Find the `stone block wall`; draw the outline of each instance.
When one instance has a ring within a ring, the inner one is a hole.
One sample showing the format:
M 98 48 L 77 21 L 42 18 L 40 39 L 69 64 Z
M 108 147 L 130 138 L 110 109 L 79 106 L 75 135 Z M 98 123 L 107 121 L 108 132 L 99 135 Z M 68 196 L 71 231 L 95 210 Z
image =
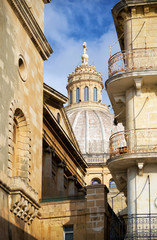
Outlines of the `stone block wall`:
M 108 231 L 110 223 L 111 216 L 108 210 L 107 196 L 108 190 L 105 185 L 100 184 L 98 185 L 91 185 L 87 186 L 87 196 L 83 199 L 69 200 L 63 201 L 49 202 L 41 203 L 41 235 L 42 240 L 46 239 L 47 240 L 51 239 L 58 240 L 64 239 L 64 226 L 73 226 L 73 232 L 74 240 L 80 240 L 78 239 L 87 240 L 87 239 L 94 240 L 109 240 Z

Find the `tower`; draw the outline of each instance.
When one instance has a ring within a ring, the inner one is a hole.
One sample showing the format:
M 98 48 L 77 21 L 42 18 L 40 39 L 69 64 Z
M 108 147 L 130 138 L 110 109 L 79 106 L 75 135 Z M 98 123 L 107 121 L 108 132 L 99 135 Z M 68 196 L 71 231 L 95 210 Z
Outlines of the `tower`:
M 110 138 L 110 158 L 107 162 L 109 168 L 119 189 L 124 191 L 127 197 L 128 211 L 128 236 L 133 240 L 136 234 L 137 239 L 143 239 L 145 235 L 149 239 L 156 239 L 157 235 L 156 230 L 157 226 L 155 222 L 157 210 L 156 198 L 157 196 L 155 188 L 157 172 L 157 153 L 156 140 L 157 124 L 156 120 L 157 116 L 156 98 L 157 87 L 156 89 L 157 79 L 157 66 L 156 62 L 157 58 L 156 50 L 157 42 L 157 35 L 156 31 L 157 23 L 157 15 L 156 11 L 157 5 L 157 1 L 145 0 L 147 1 L 139 0 L 134 1 L 126 0 L 122 0 L 114 6 L 112 12 L 119 40 L 121 51 L 110 57 L 109 62 L 109 77 L 106 83 L 106 88 L 116 115 L 117 115 L 118 122 L 122 122 L 125 127 L 125 131 L 113 134 Z M 142 217 L 143 223 L 140 222 Z

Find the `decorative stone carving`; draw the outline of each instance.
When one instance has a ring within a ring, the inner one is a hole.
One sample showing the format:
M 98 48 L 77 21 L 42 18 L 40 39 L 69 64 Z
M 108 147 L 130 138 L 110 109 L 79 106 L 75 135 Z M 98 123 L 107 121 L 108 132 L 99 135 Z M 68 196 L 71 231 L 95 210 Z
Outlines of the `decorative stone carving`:
M 139 96 L 140 96 L 141 92 L 142 84 L 142 80 L 144 79 L 140 78 L 134 78 L 134 81 L 136 89 L 136 95 Z
M 36 216 L 37 216 L 38 212 L 38 208 L 27 199 L 23 196 L 19 196 L 21 197 L 17 200 L 16 201 L 12 206 L 10 210 L 12 212 L 19 218 L 30 225 L 33 221 Z
M 144 163 L 138 163 L 138 167 L 139 173 L 138 171 L 139 175 L 139 176 L 143 176 L 143 171 Z
M 57 163 L 57 167 L 64 168 L 66 167 L 66 163 L 62 161 L 62 163 L 61 161 L 58 165 Z

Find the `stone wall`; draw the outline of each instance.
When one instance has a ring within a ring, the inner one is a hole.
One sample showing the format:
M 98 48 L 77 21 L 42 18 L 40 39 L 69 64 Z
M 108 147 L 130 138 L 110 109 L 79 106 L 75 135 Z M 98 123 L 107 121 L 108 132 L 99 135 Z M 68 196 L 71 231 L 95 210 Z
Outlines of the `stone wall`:
M 81 239 L 84 240 L 88 239 L 95 240 L 108 240 L 109 238 L 108 233 L 109 225 L 111 218 L 111 214 L 108 210 L 107 198 L 107 194 L 108 190 L 105 185 L 93 185 L 87 186 L 87 193 L 86 198 L 82 199 L 61 201 L 55 202 L 49 202 L 41 203 L 42 208 L 41 209 L 41 232 L 42 234 L 41 239 L 47 239 L 45 240 L 51 239 L 58 240 L 63 239 L 64 235 L 64 226 L 72 226 L 73 228 L 74 239 L 77 240 Z

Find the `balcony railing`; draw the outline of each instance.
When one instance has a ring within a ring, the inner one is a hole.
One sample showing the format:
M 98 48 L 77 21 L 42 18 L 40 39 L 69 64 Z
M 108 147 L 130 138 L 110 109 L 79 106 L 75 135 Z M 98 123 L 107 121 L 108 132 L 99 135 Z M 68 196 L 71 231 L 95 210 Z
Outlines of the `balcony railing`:
M 155 128 L 149 128 L 147 129 L 133 129 L 126 131 L 119 132 L 112 135 L 111 134 L 110 141 L 110 158 L 117 156 L 121 155 L 120 154 L 130 153 L 134 153 L 153 152 L 157 152 L 157 129 Z
M 140 49 L 135 49 L 127 51 L 119 52 L 110 57 L 109 61 L 108 62 L 109 73 L 109 77 L 111 77 L 119 73 L 122 73 L 134 71 L 153 70 L 157 69 L 157 48 L 138 48 Z
M 156 240 L 157 238 L 157 215 L 155 214 L 133 214 L 135 215 L 131 215 L 127 216 L 127 215 L 119 217 L 120 218 L 112 218 L 111 224 L 110 227 L 110 240 L 145 240 Z

